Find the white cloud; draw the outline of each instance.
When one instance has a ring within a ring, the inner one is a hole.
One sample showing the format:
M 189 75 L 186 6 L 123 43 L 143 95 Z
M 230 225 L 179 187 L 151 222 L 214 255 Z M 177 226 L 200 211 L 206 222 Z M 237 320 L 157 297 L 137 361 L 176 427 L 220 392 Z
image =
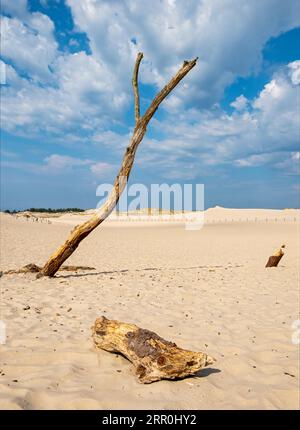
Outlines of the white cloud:
M 1 54 L 5 60 L 12 61 L 13 65 L 22 71 L 26 73 L 35 80 L 46 82 L 53 80 L 52 74 L 49 68 L 57 56 L 57 44 L 53 35 L 54 26 L 51 20 L 45 15 L 38 13 L 30 14 L 30 19 L 26 22 L 22 22 L 16 18 L 1 17 Z
M 270 165 L 276 168 L 281 170 L 282 174 L 287 175 L 300 175 L 300 152 L 290 152 L 277 152 L 269 153 L 255 154 L 245 158 L 234 161 L 234 164 L 239 167 L 258 167 L 264 165 Z
M 129 144 L 131 137 L 132 133 L 131 132 L 123 135 L 121 135 L 117 133 L 110 130 L 106 130 L 108 131 L 102 131 L 93 135 L 91 139 L 92 142 L 99 146 L 105 147 L 115 152 L 123 152 L 125 147 Z
M 36 162 L 36 163 L 25 161 L 20 158 L 19 154 L 2 150 L 1 153 L 2 160 L 1 164 L 3 167 L 7 167 L 25 171 L 28 172 L 41 175 L 61 175 L 68 174 L 72 171 L 76 171 L 81 168 L 81 172 L 90 173 L 98 179 L 103 179 L 112 180 L 114 179 L 113 175 L 116 171 L 117 166 L 106 162 L 96 162 L 90 159 L 85 159 L 64 155 L 52 154 L 44 158 L 40 163 Z
M 2 156 L 6 158 L 1 162 L 3 167 L 8 167 L 29 172 L 31 173 L 52 175 L 63 174 L 75 168 L 83 168 L 92 164 L 92 161 L 87 159 L 81 159 L 73 157 L 53 154 L 45 158 L 42 163 L 34 163 L 21 160 L 18 154 L 12 153 L 2 152 Z
M 300 191 L 300 184 L 299 182 L 295 184 L 292 186 L 292 191 L 299 193 Z
M 46 173 L 55 174 L 59 171 L 63 173 L 67 170 L 79 168 L 84 168 L 85 171 L 89 170 L 96 178 L 104 178 L 113 179 L 111 174 L 115 171 L 116 167 L 115 165 L 105 162 L 96 162 L 92 160 L 88 159 L 82 159 L 74 157 L 56 154 L 52 154 L 44 159 L 44 163 L 36 168 L 41 172 Z
M 269 38 L 295 27 L 300 24 L 300 11 L 294 0 L 288 0 L 283 3 L 281 0 L 242 0 L 234 1 L 214 0 L 192 0 L 181 2 L 172 2 L 157 0 L 149 2 L 115 0 L 111 2 L 95 0 L 68 0 L 75 22 L 79 29 L 87 33 L 93 54 L 97 59 L 105 62 L 116 77 L 123 81 L 124 89 L 128 87 L 136 51 L 141 50 L 145 55 L 141 68 L 141 80 L 146 83 L 156 83 L 160 88 L 184 60 L 199 56 L 199 64 L 185 80 L 187 87 L 181 86 L 176 90 L 176 97 L 189 102 L 196 101 L 204 107 L 210 106 L 222 96 L 224 88 L 238 76 L 246 76 L 260 67 L 262 57 L 261 52 L 264 45 Z
M 78 166 L 83 166 L 91 164 L 91 161 L 86 159 L 80 159 L 68 156 L 64 156 L 56 154 L 53 154 L 45 158 L 45 160 L 46 168 L 58 170 L 61 169 L 70 168 Z
M 0 62 L 0 83 L 1 85 L 5 85 L 6 83 L 6 65 L 1 59 Z
M 4 100 L 2 112 L 2 121 L 5 129 L 12 132 L 19 132 L 29 136 L 44 134 L 64 137 L 69 133 L 79 137 L 83 135 L 88 138 L 98 130 L 102 130 L 105 124 L 113 125 L 115 116 L 123 110 L 127 102 L 126 94 L 120 90 L 118 83 L 114 84 L 105 66 L 99 63 L 92 57 L 83 52 L 61 56 L 54 62 L 54 72 L 56 80 L 56 86 L 38 86 L 24 78 L 19 78 L 12 66 L 7 66 L 7 82 L 8 86 L 3 88 L 2 92 Z
M 253 103 L 253 107 L 258 111 L 252 115 L 259 121 L 260 132 L 265 138 L 272 149 L 274 150 L 283 146 L 296 148 L 299 141 L 299 108 L 300 86 L 295 84 L 295 75 L 300 69 L 300 61 L 298 62 L 290 63 L 288 67 L 276 73 L 271 81 L 267 84 Z M 289 74 L 289 70 L 292 63 L 294 66 L 293 74 Z
M 95 162 L 94 160 L 86 159 L 82 159 L 74 157 L 56 154 L 52 154 L 44 159 L 44 164 L 36 166 L 39 172 L 49 174 L 64 173 L 68 170 L 72 169 L 81 168 L 92 173 L 92 175 L 99 179 L 104 179 L 104 178 L 112 180 L 116 167 L 115 165 L 105 162 Z
M 107 129 L 121 124 L 122 115 L 132 101 L 131 82 L 132 70 L 137 51 L 142 50 L 145 55 L 141 65 L 140 80 L 161 87 L 184 60 L 199 56 L 199 63 L 164 103 L 165 113 L 164 120 L 152 120 L 152 127 L 166 138 L 144 140 L 139 151 L 137 160 L 142 168 L 155 165 L 165 175 L 175 173 L 184 177 L 209 172 L 212 165 L 259 163 L 276 161 L 266 160 L 266 154 L 271 152 L 293 154 L 297 149 L 299 134 L 298 130 L 300 61 L 295 61 L 276 73 L 255 100 L 249 100 L 242 94 L 233 101 L 234 112 L 230 115 L 221 110 L 218 104 L 225 88 L 239 76 L 246 76 L 260 68 L 263 47 L 267 40 L 300 24 L 300 13 L 297 2 L 276 0 L 230 1 L 191 0 L 184 2 L 154 0 L 150 2 L 128 1 L 68 0 L 77 28 L 87 33 L 93 55 L 82 52 L 75 54 L 59 51 L 53 32 L 55 26 L 49 18 L 39 13 L 29 13 L 25 1 L 12 2 L 4 0 L 4 11 L 14 18 L 3 17 L 3 58 L 13 64 L 6 66 L 7 85 L 3 87 L 2 126 L 12 133 L 33 136 L 54 136 L 56 141 L 67 143 L 72 139 L 91 142 L 115 153 L 123 149 L 130 139 L 128 134 L 119 135 Z M 99 164 L 84 160 L 92 173 L 100 175 L 109 169 L 103 161 Z M 45 163 L 78 166 L 75 161 L 56 158 L 54 153 Z M 20 70 L 25 71 L 29 79 L 21 75 Z
M 1 0 L 1 12 L 3 13 L 23 19 L 28 17 L 27 4 L 27 0 Z
M 172 169 L 180 171 L 182 165 L 192 162 L 194 171 L 200 176 L 209 174 L 209 166 L 234 165 L 238 167 L 248 167 L 269 165 L 295 175 L 297 171 L 299 140 L 299 108 L 300 86 L 294 86 L 289 64 L 274 74 L 271 80 L 254 100 L 248 100 L 249 109 L 246 111 L 236 110 L 230 115 L 218 109 L 207 111 L 190 109 L 178 115 L 174 119 L 170 117 L 161 121 L 155 120 L 153 125 L 156 131 L 162 131 L 165 137 L 162 141 L 146 140 L 140 150 L 141 156 L 146 168 L 148 164 L 156 165 L 156 160 L 163 160 L 159 165 L 166 173 L 170 167 L 167 160 L 172 157 Z M 151 158 L 147 162 L 147 157 L 151 152 Z
M 300 175 L 300 152 L 297 152 L 289 154 L 289 156 L 274 165 L 276 167 L 282 170 L 285 174 L 290 175 Z
M 274 161 L 274 158 L 278 158 L 278 153 L 265 153 L 261 154 L 254 154 L 248 157 L 240 159 L 235 160 L 233 163 L 239 167 L 255 167 L 267 164 L 268 163 Z M 283 154 L 279 153 L 280 157 L 281 156 Z
M 231 106 L 237 110 L 240 111 L 242 111 L 246 109 L 248 105 L 248 100 L 243 94 L 239 96 L 229 105 Z
M 117 166 L 104 162 L 94 163 L 90 168 L 90 171 L 98 178 L 109 178 L 114 179 L 111 174 L 115 171 L 116 167 Z
M 294 85 L 299 85 L 300 83 L 300 60 L 292 62 L 289 65 L 289 67 L 291 71 L 291 80 Z
M 297 152 L 294 154 L 293 153 L 292 159 L 298 161 L 300 161 L 300 152 L 299 151 Z

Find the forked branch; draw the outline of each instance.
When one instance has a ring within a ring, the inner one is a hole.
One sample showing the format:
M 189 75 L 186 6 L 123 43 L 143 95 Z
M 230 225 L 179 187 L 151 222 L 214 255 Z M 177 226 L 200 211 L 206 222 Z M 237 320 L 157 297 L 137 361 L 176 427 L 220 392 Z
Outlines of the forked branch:
M 115 180 L 113 188 L 104 204 L 91 219 L 74 229 L 64 244 L 52 255 L 37 276 L 54 276 L 64 262 L 76 249 L 81 241 L 109 216 L 117 204 L 121 194 L 125 187 L 133 165 L 136 151 L 146 132 L 146 127 L 159 106 L 166 97 L 196 64 L 197 58 L 191 61 L 185 61 L 176 74 L 155 97 L 143 116 L 140 117 L 139 97 L 138 88 L 138 76 L 139 64 L 144 54 L 138 53 L 133 76 L 133 83 L 135 102 L 135 113 L 136 125 L 130 142 L 125 152 L 119 172 Z

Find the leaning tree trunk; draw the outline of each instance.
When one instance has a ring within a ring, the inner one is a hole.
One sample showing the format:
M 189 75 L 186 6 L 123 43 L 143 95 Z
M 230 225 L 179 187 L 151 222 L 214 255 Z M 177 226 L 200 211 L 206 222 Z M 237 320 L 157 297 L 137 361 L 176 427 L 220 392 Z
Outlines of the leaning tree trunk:
M 161 103 L 166 97 L 195 65 L 197 61 L 197 58 L 191 61 L 185 61 L 177 73 L 168 83 L 156 96 L 147 110 L 144 115 L 140 118 L 140 108 L 138 86 L 138 76 L 139 66 L 144 54 L 138 53 L 132 79 L 135 103 L 135 128 L 130 143 L 126 149 L 119 172 L 115 180 L 113 188 L 105 203 L 90 220 L 76 227 L 72 232 L 64 244 L 52 255 L 37 276 L 54 276 L 61 266 L 77 248 L 80 242 L 108 217 L 118 203 L 121 194 L 125 187 L 133 165 L 136 151 L 146 132 L 146 128 L 149 122 Z
M 92 333 L 95 346 L 110 352 L 118 353 L 123 355 L 131 361 L 134 367 L 136 375 L 141 383 L 149 383 L 165 379 L 176 379 L 194 375 L 200 370 L 212 364 L 217 360 L 205 353 L 186 350 L 180 348 L 174 343 L 166 340 L 149 330 L 140 328 L 133 324 L 125 323 L 114 320 L 109 320 L 103 316 L 96 320 L 92 329 Z

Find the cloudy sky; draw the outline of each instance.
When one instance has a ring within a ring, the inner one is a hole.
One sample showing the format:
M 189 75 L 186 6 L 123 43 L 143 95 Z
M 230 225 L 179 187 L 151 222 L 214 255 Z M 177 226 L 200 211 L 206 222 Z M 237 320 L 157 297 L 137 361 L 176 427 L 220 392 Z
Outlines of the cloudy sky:
M 248 207 L 299 207 L 300 150 L 299 146 L 300 76 L 300 9 L 297 0 L 23 0 L 1 0 L 1 141 L 1 209 L 18 209 L 30 207 L 95 207 L 97 203 L 96 188 L 100 183 L 113 181 L 134 125 L 133 97 L 131 87 L 132 70 L 137 52 L 142 51 L 144 55 L 140 70 L 141 110 L 145 110 L 153 97 L 185 60 L 199 56 L 197 65 L 161 106 L 148 128 L 147 134 L 138 151 L 130 182 L 153 183 L 205 183 L 205 206 Z

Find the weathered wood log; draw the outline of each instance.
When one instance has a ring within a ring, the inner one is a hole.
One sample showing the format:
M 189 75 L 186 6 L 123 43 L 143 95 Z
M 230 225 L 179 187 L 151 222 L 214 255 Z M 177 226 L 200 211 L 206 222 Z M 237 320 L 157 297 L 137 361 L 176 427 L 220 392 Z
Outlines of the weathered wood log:
M 165 340 L 152 331 L 140 328 L 133 324 L 125 323 L 114 320 L 110 320 L 102 316 L 96 320 L 92 330 L 94 343 L 96 347 L 107 351 L 121 354 L 131 361 L 134 367 L 138 380 L 142 383 L 150 383 L 164 379 L 178 379 L 193 375 L 203 368 L 214 363 L 216 360 L 205 353 L 186 350 L 180 348 L 174 343 Z
M 268 261 L 265 267 L 277 267 L 279 262 L 283 256 L 284 254 L 283 250 L 285 247 L 284 243 L 279 249 L 275 251 L 273 255 L 269 257 Z
M 161 103 L 196 64 L 197 58 L 191 61 L 185 61 L 176 74 L 155 97 L 143 116 L 140 117 L 139 97 L 137 84 L 137 80 L 139 67 L 143 54 L 139 53 L 137 57 L 132 80 L 135 103 L 135 117 L 136 123 L 132 138 L 125 152 L 119 172 L 115 180 L 113 188 L 104 204 L 91 219 L 78 226 L 72 231 L 64 244 L 52 255 L 37 276 L 54 276 L 58 269 L 71 254 L 75 251 L 82 240 L 87 236 L 108 217 L 118 203 L 120 196 L 125 188 L 134 162 L 136 151 L 144 136 L 149 122 Z

